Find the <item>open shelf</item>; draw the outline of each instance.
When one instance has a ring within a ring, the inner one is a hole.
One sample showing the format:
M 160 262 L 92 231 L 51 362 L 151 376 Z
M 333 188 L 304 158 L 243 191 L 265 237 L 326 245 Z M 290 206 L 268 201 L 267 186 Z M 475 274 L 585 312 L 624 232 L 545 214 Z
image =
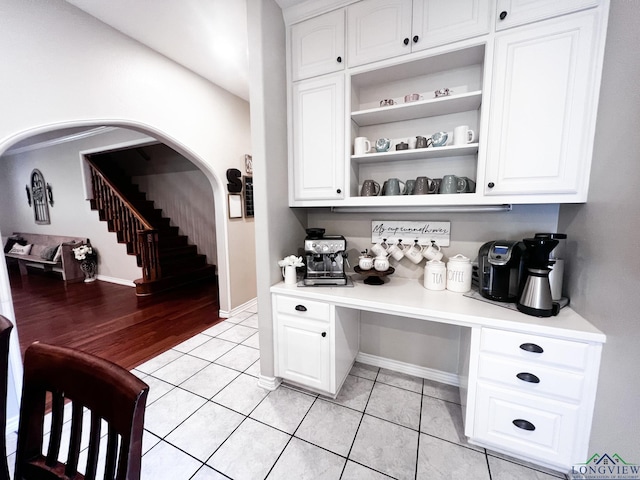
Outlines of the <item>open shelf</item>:
M 471 143 L 473 144 L 414 149 L 394 151 L 370 153 L 362 155 L 355 155 L 351 156 L 351 161 L 356 164 L 367 163 L 374 163 L 392 161 L 396 160 L 399 161 L 413 160 L 459 156 L 474 155 L 478 153 L 478 143 Z
M 351 115 L 352 120 L 360 127 L 407 120 L 411 120 L 420 118 L 451 114 L 479 109 L 482 101 L 482 90 L 467 93 L 407 103 L 352 112 Z

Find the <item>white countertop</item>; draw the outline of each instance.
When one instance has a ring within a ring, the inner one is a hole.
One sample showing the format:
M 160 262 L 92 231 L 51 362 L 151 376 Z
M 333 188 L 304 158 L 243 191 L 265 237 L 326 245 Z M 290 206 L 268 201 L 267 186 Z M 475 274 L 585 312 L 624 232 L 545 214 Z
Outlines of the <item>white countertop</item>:
M 271 292 L 330 303 L 338 306 L 393 315 L 409 317 L 468 327 L 480 326 L 524 332 L 596 343 L 603 343 L 607 340 L 604 334 L 569 307 L 563 308 L 557 316 L 545 318 L 530 316 L 511 309 L 467 297 L 463 294 L 449 291 L 433 291 L 425 289 L 419 280 L 396 277 L 388 279 L 384 285 L 365 285 L 359 275 L 352 275 L 354 287 L 301 287 L 279 283 L 271 287 Z

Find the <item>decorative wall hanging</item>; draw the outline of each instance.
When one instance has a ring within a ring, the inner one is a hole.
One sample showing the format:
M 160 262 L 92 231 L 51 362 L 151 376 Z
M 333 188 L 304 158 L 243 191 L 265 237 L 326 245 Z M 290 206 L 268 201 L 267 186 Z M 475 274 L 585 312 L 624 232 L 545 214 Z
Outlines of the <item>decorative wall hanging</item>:
M 252 176 L 243 176 L 244 188 L 244 217 L 253 217 L 254 215 L 253 185 L 253 180 Z
M 227 188 L 229 193 L 240 193 L 242 190 L 242 179 L 241 181 L 242 174 L 240 170 L 233 168 L 227 170 L 226 175 L 228 181 Z
M 245 155 L 245 170 L 247 175 L 251 175 L 253 174 L 252 157 L 251 155 Z
M 34 169 L 31 174 L 31 179 L 30 183 L 31 187 L 31 197 L 33 205 L 35 224 L 50 224 L 49 209 L 48 199 L 53 206 L 53 199 L 50 186 L 47 189 L 47 185 L 42 174 L 38 169 Z
M 242 196 L 239 194 L 232 194 L 231 192 L 228 196 L 228 214 L 230 219 L 242 218 Z

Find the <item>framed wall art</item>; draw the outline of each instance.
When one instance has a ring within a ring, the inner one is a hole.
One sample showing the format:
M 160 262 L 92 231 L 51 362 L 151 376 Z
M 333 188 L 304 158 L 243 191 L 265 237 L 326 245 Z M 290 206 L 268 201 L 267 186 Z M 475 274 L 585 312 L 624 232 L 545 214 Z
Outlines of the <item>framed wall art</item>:
M 253 185 L 253 180 L 252 176 L 243 176 L 244 192 L 244 217 L 253 217 L 254 215 Z
M 242 218 L 243 214 L 242 207 L 242 194 L 233 194 L 229 193 L 228 196 L 228 211 L 229 219 Z

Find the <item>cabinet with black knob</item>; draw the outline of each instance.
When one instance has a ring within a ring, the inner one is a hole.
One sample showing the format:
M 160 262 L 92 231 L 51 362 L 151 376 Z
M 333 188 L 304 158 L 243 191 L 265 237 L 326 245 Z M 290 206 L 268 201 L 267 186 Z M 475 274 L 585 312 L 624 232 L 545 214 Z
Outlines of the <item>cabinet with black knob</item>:
M 496 8 L 496 22 L 495 27 L 497 31 L 517 26 L 535 22 L 562 15 L 593 7 L 598 5 L 599 0 L 538 0 L 534 1 L 526 0 L 498 0 Z
M 356 310 L 344 309 L 323 302 L 319 302 L 299 297 L 273 294 L 273 306 L 275 375 L 288 383 L 327 395 L 335 397 L 347 376 L 352 366 L 359 349 L 359 314 Z

